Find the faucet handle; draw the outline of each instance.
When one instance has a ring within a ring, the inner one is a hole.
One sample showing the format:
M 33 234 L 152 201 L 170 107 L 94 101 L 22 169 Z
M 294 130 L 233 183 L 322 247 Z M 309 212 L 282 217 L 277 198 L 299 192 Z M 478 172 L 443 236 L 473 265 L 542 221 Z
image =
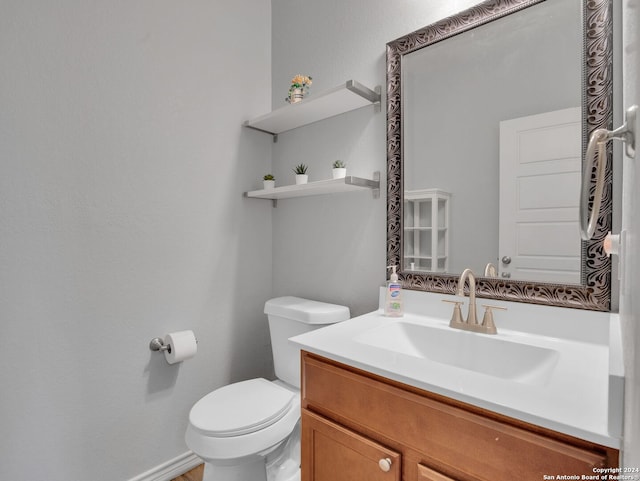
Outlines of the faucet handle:
M 443 299 L 442 302 L 454 304 L 454 308 L 452 316 L 450 322 L 450 326 L 458 325 L 464 322 L 462 316 L 461 307 L 460 307 L 463 303 L 463 301 L 456 301 Z
M 483 332 L 490 334 L 497 334 L 497 329 L 494 322 L 493 315 L 493 309 L 503 310 L 507 310 L 507 308 L 499 306 L 487 305 L 481 305 L 485 308 L 485 312 L 483 317 L 482 324 Z

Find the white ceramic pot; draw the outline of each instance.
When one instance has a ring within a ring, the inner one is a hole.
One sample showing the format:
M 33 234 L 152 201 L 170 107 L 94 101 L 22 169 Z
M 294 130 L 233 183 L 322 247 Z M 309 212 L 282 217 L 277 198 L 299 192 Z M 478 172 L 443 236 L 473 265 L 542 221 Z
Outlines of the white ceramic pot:
M 303 89 L 299 88 L 301 89 L 295 89 L 290 93 L 289 100 L 291 104 L 299 102 L 303 100 L 304 96 L 304 94 Z
M 307 184 L 308 182 L 308 175 L 306 174 L 296 174 L 296 185 Z
M 346 177 L 346 168 L 334 168 L 332 169 L 333 179 L 337 179 Z
M 265 180 L 264 179 L 263 184 L 265 190 L 273 189 L 275 186 L 275 180 Z

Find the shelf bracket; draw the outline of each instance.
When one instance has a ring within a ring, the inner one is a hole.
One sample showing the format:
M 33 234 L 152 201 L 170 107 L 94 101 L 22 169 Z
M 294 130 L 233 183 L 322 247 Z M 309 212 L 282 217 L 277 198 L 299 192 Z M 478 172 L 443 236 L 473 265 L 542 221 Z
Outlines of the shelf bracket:
M 381 86 L 377 85 L 373 91 L 366 87 L 360 83 L 354 80 L 348 80 L 346 83 L 346 87 L 349 91 L 353 92 L 369 101 L 374 104 L 375 112 L 377 113 L 381 111 Z
M 277 207 L 277 199 L 268 199 L 272 201 L 272 207 L 275 208 Z M 243 197 L 245 198 L 249 198 L 248 193 L 249 192 L 243 192 Z
M 273 144 L 278 142 L 278 134 L 276 133 L 271 132 L 267 130 L 262 129 L 249 125 L 248 121 L 243 122 L 243 126 L 257 131 L 271 135 L 273 140 Z
M 348 80 L 346 83 L 346 87 L 349 91 L 353 92 L 362 97 L 366 99 L 372 103 L 380 102 L 381 100 L 380 86 L 376 87 L 376 91 L 371 90 L 360 83 L 354 80 Z
M 375 171 L 373 174 L 373 180 L 377 183 L 377 187 L 373 188 L 372 191 L 372 196 L 375 200 L 380 198 L 380 181 L 381 175 L 380 171 Z M 379 103 L 378 106 L 380 105 Z
M 374 89 L 378 96 L 378 101 L 374 103 L 374 113 L 380 113 L 381 111 L 381 86 L 379 85 Z
M 345 178 L 345 183 L 351 185 L 370 188 L 372 191 L 372 195 L 374 199 L 378 199 L 380 196 L 380 171 L 375 171 L 373 174 L 373 178 L 372 180 L 349 176 Z

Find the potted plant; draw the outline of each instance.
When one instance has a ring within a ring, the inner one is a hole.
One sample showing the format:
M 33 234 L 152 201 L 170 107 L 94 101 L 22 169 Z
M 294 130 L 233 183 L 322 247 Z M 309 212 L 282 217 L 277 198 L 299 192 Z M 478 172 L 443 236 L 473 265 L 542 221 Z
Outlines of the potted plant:
M 269 189 L 273 189 L 275 186 L 275 177 L 271 174 L 265 174 L 263 178 L 263 185 L 265 190 Z
M 335 160 L 332 165 L 333 169 L 332 168 L 333 179 L 345 178 L 346 174 L 346 165 L 343 161 L 339 160 Z
M 307 172 L 306 174 L 308 168 L 305 164 L 301 163 L 293 169 L 296 175 L 296 185 L 305 184 L 308 182 L 308 177 Z
M 296 103 L 303 100 L 304 96 L 308 94 L 309 87 L 312 83 L 312 77 L 298 74 L 292 79 L 290 88 L 289 89 L 288 96 L 285 100 L 291 104 Z

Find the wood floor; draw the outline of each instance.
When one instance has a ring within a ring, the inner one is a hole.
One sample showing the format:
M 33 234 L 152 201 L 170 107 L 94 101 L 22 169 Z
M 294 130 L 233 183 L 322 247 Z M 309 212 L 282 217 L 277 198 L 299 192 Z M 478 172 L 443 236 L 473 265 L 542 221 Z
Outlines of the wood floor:
M 173 479 L 172 481 L 202 481 L 203 477 L 204 464 L 202 464 L 184 474 Z

